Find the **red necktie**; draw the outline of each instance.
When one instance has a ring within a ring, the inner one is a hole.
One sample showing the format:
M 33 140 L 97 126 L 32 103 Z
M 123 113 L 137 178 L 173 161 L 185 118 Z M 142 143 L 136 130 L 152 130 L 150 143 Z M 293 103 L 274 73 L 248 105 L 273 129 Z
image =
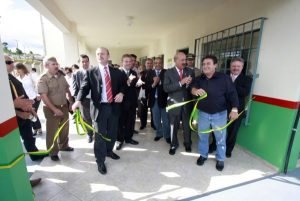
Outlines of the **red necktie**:
M 182 80 L 183 76 L 183 72 L 182 71 L 184 70 L 180 69 L 179 71 L 180 77 L 180 82 Z
M 106 90 L 107 100 L 110 104 L 113 100 L 112 89 L 111 84 L 111 80 L 108 72 L 108 68 L 106 67 L 104 67 L 105 73 L 105 78 Z

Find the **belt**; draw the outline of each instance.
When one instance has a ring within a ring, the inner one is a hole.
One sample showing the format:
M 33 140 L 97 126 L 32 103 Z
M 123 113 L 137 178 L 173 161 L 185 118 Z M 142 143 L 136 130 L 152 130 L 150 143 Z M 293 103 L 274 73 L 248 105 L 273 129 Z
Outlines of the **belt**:
M 107 105 L 111 105 L 113 103 L 106 102 L 102 102 L 99 104 Z

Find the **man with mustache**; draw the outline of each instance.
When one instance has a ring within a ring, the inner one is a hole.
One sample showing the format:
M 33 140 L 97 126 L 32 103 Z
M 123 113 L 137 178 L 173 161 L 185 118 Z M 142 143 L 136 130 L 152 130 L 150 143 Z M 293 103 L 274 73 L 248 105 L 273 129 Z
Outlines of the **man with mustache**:
M 38 92 L 41 96 L 44 105 L 43 109 L 46 120 L 46 141 L 47 149 L 49 149 L 53 143 L 54 135 L 57 130 L 65 121 L 69 119 L 69 111 L 66 94 L 71 106 L 73 101 L 71 94 L 69 90 L 69 86 L 64 76 L 58 67 L 58 63 L 55 57 L 50 57 L 45 60 L 44 64 L 48 72 L 41 76 L 38 85 Z M 53 149 L 50 153 L 51 160 L 55 161 L 59 160 L 58 154 L 59 150 L 62 151 L 73 151 L 74 149 L 68 145 L 69 137 L 68 139 L 69 127 L 69 122 L 67 122 L 62 130 L 57 142 L 55 140 Z
M 237 93 L 235 88 L 232 82 L 229 77 L 225 74 L 220 72 L 216 72 L 217 65 L 218 61 L 214 55 L 206 55 L 202 60 L 202 68 L 203 74 L 197 78 L 195 80 L 192 85 L 191 93 L 196 96 L 201 96 L 207 93 L 207 97 L 199 102 L 197 106 L 198 110 L 198 124 L 199 138 L 198 147 L 200 155 L 197 161 L 197 165 L 202 166 L 208 158 L 209 142 L 209 135 L 200 132 L 212 128 L 214 129 L 221 128 L 227 124 L 227 115 L 230 120 L 235 120 L 238 116 L 238 109 L 239 103 Z M 224 167 L 225 156 L 226 148 L 226 128 L 221 130 L 215 130 L 214 135 L 216 139 L 217 146 L 216 161 L 216 168 L 218 171 L 222 171 Z M 228 116 L 227 112 L 227 107 L 229 104 L 231 106 L 230 111 Z

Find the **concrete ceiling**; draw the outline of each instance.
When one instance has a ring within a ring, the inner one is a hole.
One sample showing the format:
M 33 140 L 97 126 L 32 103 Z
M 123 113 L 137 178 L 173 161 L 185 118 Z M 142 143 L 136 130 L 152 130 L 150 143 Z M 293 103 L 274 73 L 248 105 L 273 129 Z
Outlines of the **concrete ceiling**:
M 65 19 L 76 27 L 78 33 L 85 41 L 89 48 L 95 48 L 100 45 L 112 48 L 142 48 L 158 40 L 182 24 L 191 22 L 197 16 L 206 12 L 210 11 L 225 0 L 84 0 L 40 0 L 43 4 L 47 3 L 48 7 L 52 7 L 53 11 L 61 13 Z M 127 17 L 133 16 L 132 24 L 130 26 Z M 37 0 L 27 0 L 29 3 Z

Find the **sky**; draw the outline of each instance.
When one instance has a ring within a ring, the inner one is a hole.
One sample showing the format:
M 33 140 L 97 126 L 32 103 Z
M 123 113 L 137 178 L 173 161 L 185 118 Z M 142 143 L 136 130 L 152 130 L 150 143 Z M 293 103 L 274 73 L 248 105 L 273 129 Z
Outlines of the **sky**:
M 43 55 L 43 46 L 42 33 L 39 13 L 33 8 L 24 0 L 0 0 L 0 34 L 1 42 L 7 42 L 10 49 L 15 50 L 18 43 L 18 48 L 25 52 L 31 51 L 35 53 Z

